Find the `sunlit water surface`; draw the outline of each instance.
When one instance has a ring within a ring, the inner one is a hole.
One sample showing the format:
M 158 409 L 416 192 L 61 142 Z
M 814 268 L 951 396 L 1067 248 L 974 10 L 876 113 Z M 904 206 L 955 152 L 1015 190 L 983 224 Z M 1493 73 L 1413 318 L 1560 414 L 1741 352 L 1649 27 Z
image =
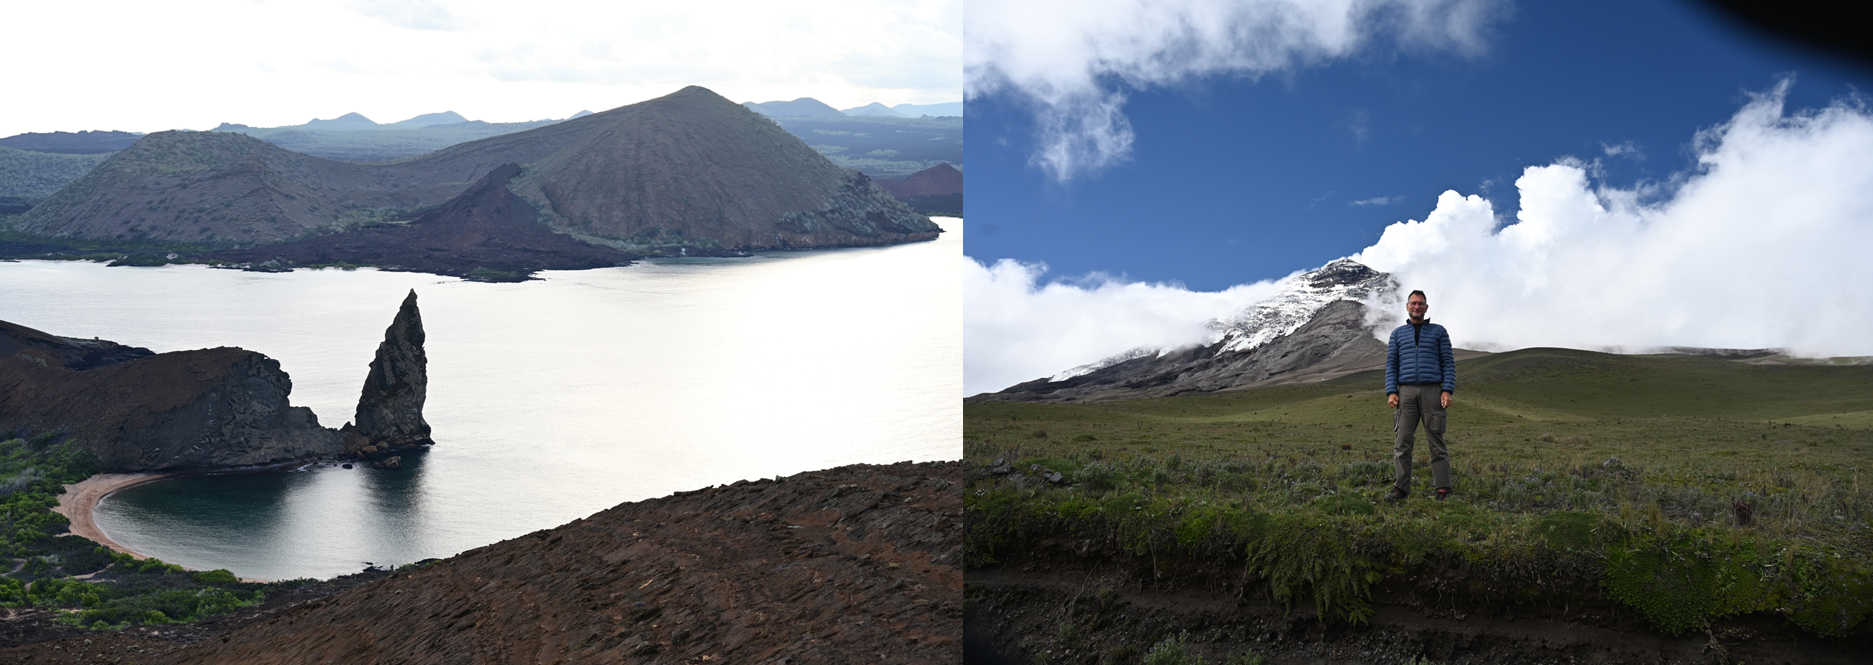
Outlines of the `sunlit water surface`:
M 191 478 L 157 482 L 114 494 L 100 506 L 96 518 L 109 537 L 134 550 L 197 570 L 224 568 L 253 579 L 324 577 L 452 554 L 581 518 L 613 505 L 718 484 L 850 464 L 961 457 L 961 220 L 937 219 L 950 231 L 937 241 L 884 248 L 779 253 L 751 258 L 653 261 L 615 269 L 542 273 L 543 281 L 492 285 L 411 273 L 324 270 L 265 275 L 195 267 L 113 268 L 78 262 L 0 262 L 0 319 L 60 335 L 108 339 L 161 352 L 228 345 L 259 351 L 279 360 L 294 381 L 293 404 L 311 407 L 326 426 L 350 420 L 372 357 L 407 290 L 417 290 L 427 339 L 429 387 L 425 412 L 436 446 L 405 457 L 401 472 L 319 465 L 302 471 Z

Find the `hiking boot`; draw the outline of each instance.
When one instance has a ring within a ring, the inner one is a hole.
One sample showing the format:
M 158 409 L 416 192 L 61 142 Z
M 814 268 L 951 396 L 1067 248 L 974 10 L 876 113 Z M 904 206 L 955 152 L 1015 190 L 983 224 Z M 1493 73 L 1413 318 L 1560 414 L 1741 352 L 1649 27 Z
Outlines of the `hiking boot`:
M 1395 487 L 1382 499 L 1387 502 L 1402 502 L 1408 495 L 1408 493 Z
M 1435 489 L 1435 500 L 1440 501 L 1446 500 L 1451 494 L 1451 489 L 1446 487 Z

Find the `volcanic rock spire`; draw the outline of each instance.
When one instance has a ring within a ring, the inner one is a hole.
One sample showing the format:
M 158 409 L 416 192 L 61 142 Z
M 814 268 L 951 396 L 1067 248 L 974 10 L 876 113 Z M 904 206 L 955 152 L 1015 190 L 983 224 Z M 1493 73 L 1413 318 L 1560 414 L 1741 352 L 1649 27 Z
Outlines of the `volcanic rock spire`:
M 421 415 L 426 393 L 426 355 L 423 348 L 425 338 L 415 292 L 411 290 L 390 326 L 370 366 L 370 372 L 364 384 L 353 423 L 346 426 L 346 447 L 351 452 L 371 453 L 392 448 L 431 444 L 429 426 Z

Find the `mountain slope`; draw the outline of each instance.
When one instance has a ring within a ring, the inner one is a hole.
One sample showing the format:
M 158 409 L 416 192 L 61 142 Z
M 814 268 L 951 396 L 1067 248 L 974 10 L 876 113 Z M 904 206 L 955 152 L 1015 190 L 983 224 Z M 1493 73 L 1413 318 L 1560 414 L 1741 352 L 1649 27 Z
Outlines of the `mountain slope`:
M 53 237 L 99 239 L 139 239 L 176 242 L 250 244 L 290 239 L 374 209 L 439 203 L 460 190 L 419 169 L 372 167 L 332 161 L 291 152 L 261 140 L 235 133 L 168 131 L 148 135 L 45 200 L 24 216 L 17 230 Z
M 1316 381 L 1383 365 L 1385 346 L 1375 337 L 1364 301 L 1397 287 L 1391 276 L 1343 258 L 1310 272 L 1288 278 L 1277 296 L 1251 306 L 1229 320 L 1211 321 L 1213 336 L 1207 344 L 1183 349 L 1139 349 L 999 391 L 968 398 L 974 402 L 1007 401 L 1089 402 L 1232 390 L 1282 383 Z
M 506 185 L 521 169 L 510 163 L 494 170 L 465 192 L 406 224 L 371 224 L 346 233 L 319 235 L 267 246 L 214 251 L 203 258 L 234 263 L 265 264 L 271 269 L 288 269 L 296 266 L 350 263 L 375 265 L 384 268 L 455 276 L 484 281 L 519 281 L 536 271 L 550 269 L 584 269 L 624 265 L 638 256 L 607 247 L 585 243 L 554 232 L 537 222 L 538 209 L 509 192 Z
M 523 172 L 508 186 L 556 229 L 628 249 L 690 246 L 740 249 L 873 245 L 933 238 L 941 229 L 856 173 L 840 169 L 770 121 L 703 88 L 693 86 L 664 97 L 526 131 L 460 144 L 411 160 L 385 165 L 351 164 L 302 155 L 241 134 L 218 132 L 164 132 L 147 136 L 25 214 L 17 230 L 52 237 L 247 245 L 275 243 L 360 222 L 405 218 L 414 209 L 442 204 L 503 164 L 519 163 Z
M 962 216 L 964 212 L 964 183 L 963 173 L 945 162 L 913 174 L 900 181 L 880 180 L 879 185 L 918 212 L 928 215 Z
M 839 110 L 811 97 L 803 97 L 789 101 L 775 101 L 759 103 L 745 101 L 743 105 L 765 116 L 804 117 L 809 116 L 844 117 Z
M 119 131 L 80 131 L 75 133 L 59 131 L 47 133 L 26 133 L 0 138 L 0 146 L 37 152 L 86 155 L 111 153 L 126 148 L 136 141 L 142 134 Z
M 86 174 L 108 158 L 106 154 L 65 154 L 17 149 L 0 145 L 0 197 L 20 199 L 24 202 L 40 201 Z M 0 214 L 25 211 L 19 210 L 0 210 Z
M 689 242 L 733 249 L 881 244 L 931 238 L 941 230 L 859 174 L 835 166 L 778 125 L 703 88 L 693 86 L 663 98 L 570 121 L 549 129 L 589 127 L 586 147 L 558 151 L 533 163 L 514 187 L 515 193 L 555 212 L 554 225 L 580 234 L 640 246 Z

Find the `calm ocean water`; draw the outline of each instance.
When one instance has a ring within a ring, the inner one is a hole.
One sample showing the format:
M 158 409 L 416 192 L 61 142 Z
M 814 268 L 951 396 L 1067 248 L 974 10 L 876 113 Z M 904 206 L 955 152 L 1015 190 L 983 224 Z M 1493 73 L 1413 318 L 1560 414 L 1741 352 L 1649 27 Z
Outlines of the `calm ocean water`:
M 163 481 L 120 492 L 100 505 L 98 522 L 113 539 L 137 551 L 195 569 L 225 568 L 249 578 L 325 577 L 452 554 L 586 516 L 616 504 L 724 483 L 863 462 L 952 459 L 961 457 L 961 220 L 938 219 L 948 231 L 938 241 L 883 248 L 778 253 L 751 258 L 656 261 L 615 269 L 542 273 L 543 281 L 487 285 L 421 274 L 330 270 L 261 274 L 192 267 L 108 268 L 96 263 L 0 262 L 0 319 L 68 337 L 100 337 L 161 352 L 228 345 L 259 351 L 279 360 L 294 381 L 293 404 L 311 407 L 325 426 L 341 426 L 352 414 L 372 356 L 406 291 L 416 289 L 427 335 L 430 380 L 425 414 L 438 445 L 406 458 L 401 472 L 319 466 L 296 472 L 235 475 Z

